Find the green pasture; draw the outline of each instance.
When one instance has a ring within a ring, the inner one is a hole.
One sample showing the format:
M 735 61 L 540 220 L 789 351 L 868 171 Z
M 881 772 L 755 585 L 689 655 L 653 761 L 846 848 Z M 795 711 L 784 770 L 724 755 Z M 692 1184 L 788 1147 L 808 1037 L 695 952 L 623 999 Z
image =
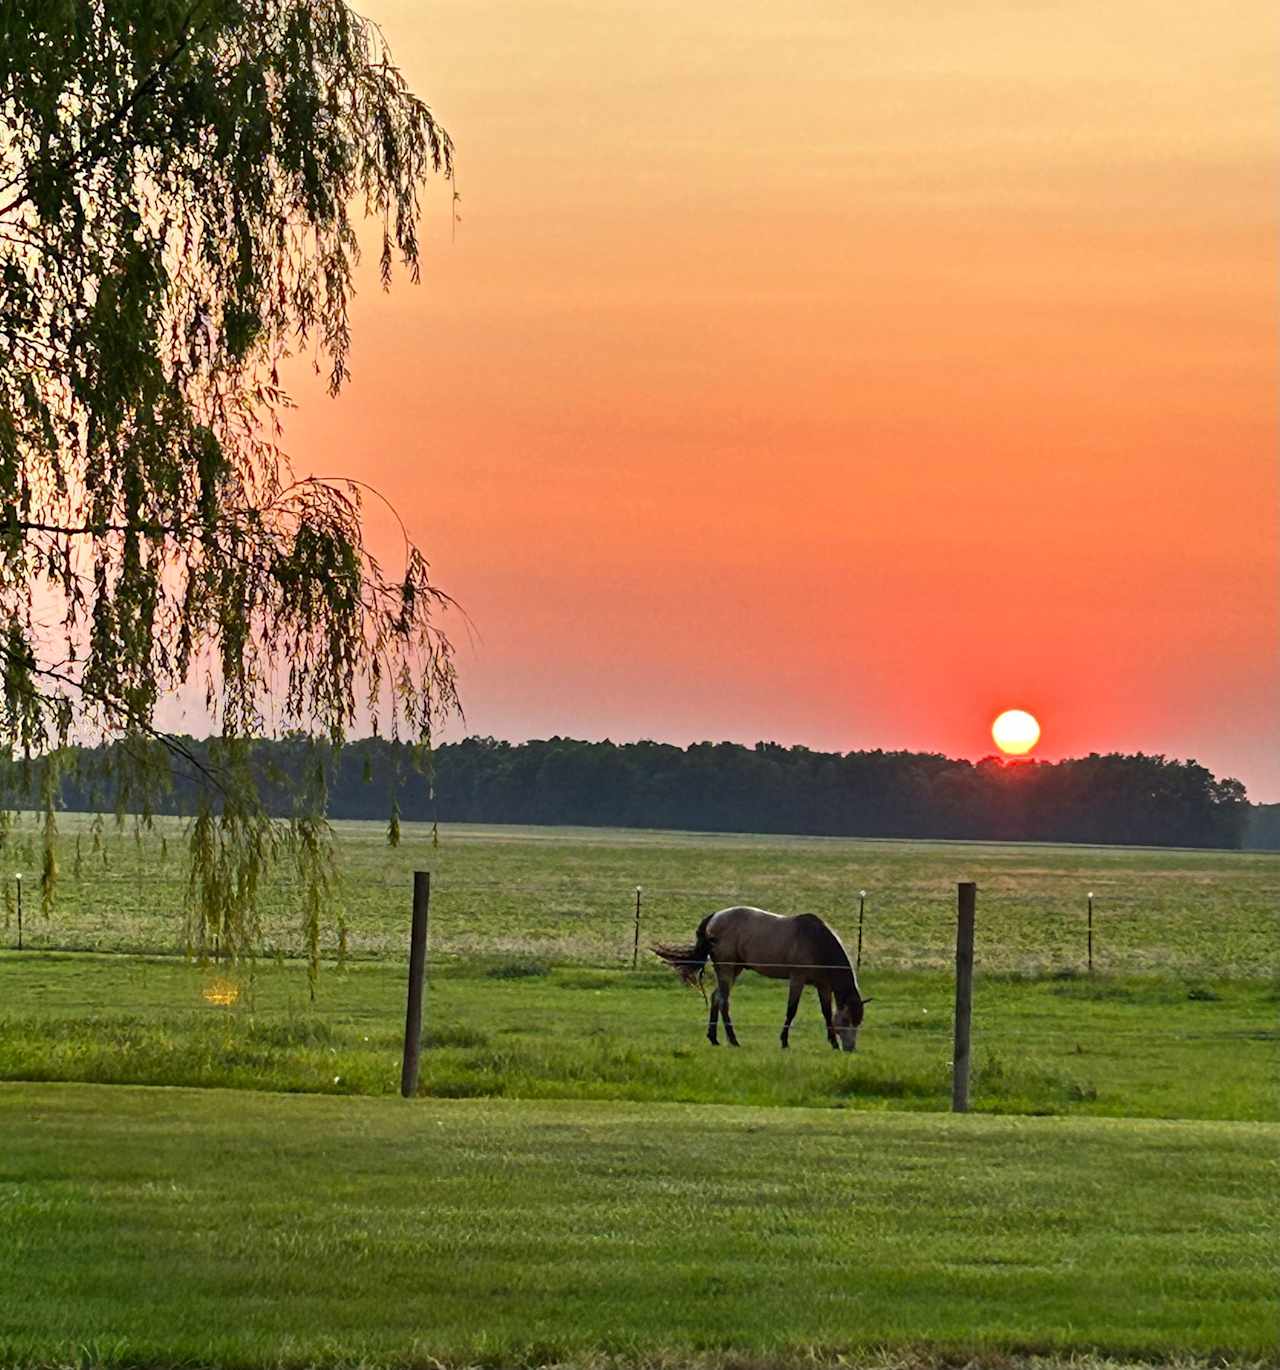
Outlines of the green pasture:
M 1280 854 L 1272 853 L 744 836 L 618 830 L 444 826 L 436 846 L 426 825 L 404 824 L 399 848 L 389 848 L 380 823 L 335 823 L 344 877 L 338 899 L 353 957 L 400 960 L 405 954 L 413 869 L 432 872 L 431 940 L 434 957 L 504 956 L 602 966 L 630 965 L 635 933 L 635 887 L 641 885 L 641 941 L 687 939 L 701 916 L 740 901 L 784 912 L 817 912 L 833 923 L 852 950 L 857 940 L 859 890 L 866 889 L 863 956 L 867 969 L 945 971 L 953 964 L 955 884 L 972 879 L 979 885 L 979 955 L 987 970 L 1049 975 L 1084 968 L 1086 961 L 1086 895 L 1094 892 L 1095 968 L 1112 974 L 1275 978 L 1280 972 Z M 0 855 L 4 943 L 16 941 L 13 872 L 25 874 L 25 943 L 33 948 L 182 953 L 190 944 L 182 823 L 161 819 L 150 829 L 66 813 L 59 816 L 59 876 L 51 912 L 41 913 L 39 894 L 40 837 L 34 816 L 24 815 Z M 285 871 L 264 892 L 263 955 L 298 953 L 302 946 L 298 890 Z M 328 948 L 337 948 L 336 921 L 326 931 Z
M 1194 1357 L 1276 1364 L 1275 1131 L 1259 1124 L 1008 1118 L 498 1100 L 382 1100 L 75 1086 L 0 1086 L 0 1248 L 8 1258 L 0 1292 L 0 1361 L 32 1366 L 542 1365 L 602 1358 L 672 1366 L 719 1353 L 735 1364 L 881 1363 L 926 1347 L 937 1363 L 1007 1365 L 1016 1354 L 1107 1355 L 1163 1362 Z
M 786 986 L 746 975 L 735 990 L 735 1021 L 743 1046 L 711 1048 L 706 1039 L 703 999 L 662 967 L 637 971 L 554 966 L 526 957 L 437 965 L 428 987 L 421 1091 L 436 1097 L 489 1096 L 804 1106 L 860 1110 L 946 1110 L 950 1099 L 952 980 L 941 972 L 866 971 L 863 989 L 872 997 L 857 1054 L 831 1052 L 812 990 L 807 993 L 785 1054 L 778 1043 Z M 398 1092 L 405 997 L 404 965 L 364 962 L 323 968 L 314 1004 L 300 962 L 261 962 L 250 973 L 168 959 L 58 953 L 0 953 L 0 1079 L 179 1085 L 376 1095 Z M 975 991 L 973 1107 L 986 1112 L 1280 1120 L 1280 991 L 1265 981 L 1176 977 L 1030 977 L 979 973 Z
M 1280 1118 L 1280 855 L 857 841 L 553 829 L 445 828 L 437 847 L 413 824 L 391 850 L 379 825 L 338 824 L 350 958 L 326 961 L 313 995 L 300 950 L 296 892 L 284 878 L 267 890 L 260 956 L 229 967 L 188 939 L 180 824 L 138 830 L 62 815 L 55 907 L 40 910 L 37 831 L 26 818 L 6 844 L 0 989 L 0 1364 L 28 1367 L 437 1367 L 547 1365 L 759 1370 L 780 1365 L 932 1370 L 964 1362 L 1118 1370 L 1118 1362 L 1275 1365 L 1276 1125 Z M 746 975 L 734 995 L 740 1050 L 706 1044 L 704 1001 L 646 954 L 650 940 L 687 940 L 703 914 L 736 901 L 824 914 L 856 950 L 858 889 L 867 892 L 861 981 L 871 1002 L 857 1054 L 831 1052 L 810 991 L 784 1053 L 777 1044 L 786 989 Z M 956 881 L 979 882 L 972 1116 L 948 1115 Z M 433 880 L 421 1098 L 398 1099 L 411 871 L 426 868 Z M 1095 972 L 1085 971 L 1085 894 L 1095 892 Z M 24 871 L 24 950 L 16 951 L 15 869 Z M 636 885 L 642 886 L 639 967 L 632 970 Z
M 238 1087 L 379 1095 L 398 1089 L 411 870 L 428 867 L 433 877 L 424 1092 L 434 1095 L 617 1099 L 911 1110 L 945 1109 L 949 1099 L 955 880 L 979 881 L 974 1103 L 981 1111 L 1263 1120 L 1279 1116 L 1280 858 L 1273 854 L 833 840 L 566 829 L 446 828 L 435 846 L 428 829 L 406 824 L 401 847 L 390 849 L 378 824 L 338 824 L 351 959 L 323 968 L 314 1002 L 296 951 L 298 921 L 286 881 L 268 890 L 262 956 L 234 969 L 185 960 L 181 825 L 168 819 L 148 829 L 63 815 L 57 905 L 46 917 L 27 880 L 23 952 L 0 953 L 0 1078 Z M 704 1003 L 652 960 L 648 941 L 687 938 L 706 911 L 737 901 L 826 914 L 856 951 L 858 890 L 867 889 L 861 980 L 872 1002 L 859 1054 L 847 1059 L 828 1051 L 812 995 L 803 1003 L 789 1054 L 776 1047 L 786 991 L 779 985 L 744 976 L 734 998 L 742 1051 L 706 1045 Z M 39 849 L 30 817 L 11 835 L 6 856 L 24 860 Z M 1085 893 L 1095 892 L 1095 974 L 1085 973 Z M 633 971 L 636 884 L 642 887 L 639 969 Z M 230 981 L 235 1003 L 219 1003 L 218 980 Z

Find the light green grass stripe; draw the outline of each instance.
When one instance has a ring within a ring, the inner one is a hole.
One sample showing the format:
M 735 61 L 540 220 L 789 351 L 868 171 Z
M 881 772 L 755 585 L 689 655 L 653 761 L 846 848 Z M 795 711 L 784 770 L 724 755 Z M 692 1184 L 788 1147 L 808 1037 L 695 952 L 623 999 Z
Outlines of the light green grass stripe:
M 345 821 L 333 824 L 343 876 L 338 893 L 353 956 L 402 962 L 406 952 L 412 869 L 432 871 L 431 956 L 529 956 L 584 965 L 629 966 L 633 947 L 635 886 L 642 885 L 642 943 L 687 938 L 703 915 L 741 901 L 785 912 L 818 912 L 855 944 L 859 889 L 867 889 L 864 965 L 870 970 L 949 970 L 953 963 L 956 881 L 978 881 L 979 964 L 985 969 L 1035 973 L 1085 967 L 1087 892 L 1095 893 L 1095 968 L 1113 974 L 1181 974 L 1266 980 L 1280 974 L 1277 906 L 1280 899 L 1280 853 L 703 834 L 606 829 L 445 825 L 435 846 L 430 825 L 403 823 L 400 847 L 386 846 L 386 823 Z M 42 818 L 23 814 L 10 839 L 0 902 L 0 945 L 16 940 L 11 872 L 23 870 L 29 895 L 25 933 L 28 948 L 152 952 L 182 950 L 189 907 L 182 821 L 162 818 L 151 831 L 108 822 L 96 837 L 88 814 L 60 814 L 59 880 L 50 917 L 36 913 Z M 262 948 L 269 953 L 302 951 L 300 894 L 288 871 L 279 871 L 262 889 Z M 336 924 L 324 930 L 325 952 L 336 949 Z
M 840 1113 L 833 1111 L 487 1100 L 382 1100 L 81 1086 L 0 1086 L 0 1357 L 10 1363 L 82 1360 L 137 1365 L 289 1366 L 318 1363 L 529 1365 L 608 1354 L 630 1360 L 722 1351 L 789 1360 L 892 1348 L 950 1355 L 1085 1352 L 1144 1358 L 1218 1354 L 1275 1363 L 1278 1224 L 1275 1197 L 1280 1130 L 1265 1124 Z

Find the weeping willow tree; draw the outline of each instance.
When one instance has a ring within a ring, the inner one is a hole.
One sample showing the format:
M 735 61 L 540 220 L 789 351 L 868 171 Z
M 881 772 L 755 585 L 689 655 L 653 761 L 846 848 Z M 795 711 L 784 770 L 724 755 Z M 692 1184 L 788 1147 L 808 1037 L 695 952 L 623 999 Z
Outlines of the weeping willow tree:
M 340 0 L 10 0 L 0 10 L 0 757 L 19 772 L 36 760 L 44 794 L 45 900 L 55 880 L 55 757 L 70 741 L 119 740 L 115 801 L 145 808 L 150 788 L 170 763 L 200 768 L 203 788 L 190 828 L 191 893 L 198 938 L 244 956 L 257 944 L 259 886 L 277 861 L 295 860 L 302 876 L 304 932 L 314 966 L 334 868 L 324 817 L 324 754 L 364 715 L 422 742 L 457 703 L 450 645 L 437 626 L 446 599 L 407 537 L 403 565 L 386 572 L 364 541 L 359 483 L 296 476 L 280 448 L 281 360 L 302 349 L 338 392 L 346 377 L 358 222 L 375 221 L 384 287 L 398 265 L 417 280 L 419 196 L 432 176 L 452 178 L 451 141 L 394 65 L 380 32 Z M 269 818 L 260 802 L 251 759 L 253 738 L 288 728 L 320 740 L 315 765 L 290 821 Z M 170 691 L 201 691 L 217 737 L 204 762 L 157 726 L 157 706 Z

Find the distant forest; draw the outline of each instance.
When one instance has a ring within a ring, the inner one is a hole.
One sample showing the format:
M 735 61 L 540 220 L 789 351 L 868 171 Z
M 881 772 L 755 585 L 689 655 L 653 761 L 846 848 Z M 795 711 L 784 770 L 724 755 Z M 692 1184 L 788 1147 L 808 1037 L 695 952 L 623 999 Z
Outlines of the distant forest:
M 1280 850 L 1280 803 L 1251 805 L 1248 825 L 1245 836 L 1244 847 L 1253 849 Z
M 273 813 L 288 814 L 301 777 L 327 771 L 329 816 L 388 821 L 392 811 L 406 821 L 608 826 L 873 837 L 1051 841 L 1209 847 L 1280 847 L 1280 805 L 1251 806 L 1239 781 L 1216 778 L 1200 764 L 1152 755 L 1095 755 L 1055 762 L 986 760 L 975 763 L 930 753 L 867 751 L 838 754 L 772 744 L 699 743 L 685 748 L 653 742 L 621 744 L 555 738 L 518 744 L 477 737 L 436 748 L 426 764 L 410 746 L 381 739 L 357 740 L 334 752 L 298 736 L 255 743 L 253 759 Z M 116 808 L 111 748 L 65 753 L 56 787 L 60 807 L 87 810 Z M 192 812 L 196 796 L 190 780 L 166 774 L 150 806 L 157 812 Z M 183 739 L 196 758 L 208 759 L 209 743 Z M 125 794 L 121 808 L 137 810 L 138 799 Z

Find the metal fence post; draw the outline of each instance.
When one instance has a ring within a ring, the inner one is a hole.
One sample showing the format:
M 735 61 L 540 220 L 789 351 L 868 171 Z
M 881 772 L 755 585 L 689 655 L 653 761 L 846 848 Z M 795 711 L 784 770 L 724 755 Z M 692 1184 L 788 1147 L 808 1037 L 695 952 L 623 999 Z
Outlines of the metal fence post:
M 635 888 L 635 919 L 633 953 L 633 970 L 638 967 L 638 950 L 641 926 L 641 901 L 642 887 L 638 885 Z
M 864 914 L 866 893 L 864 889 L 859 891 L 858 934 L 855 970 L 860 969 L 862 955 Z
M 1091 975 L 1093 971 L 1093 904 L 1094 896 L 1091 890 L 1087 896 L 1088 911 L 1087 918 L 1087 948 L 1088 970 Z
M 16 884 L 16 905 L 17 927 L 17 948 L 20 952 L 23 948 L 23 910 L 22 901 L 23 875 L 19 872 L 15 874 Z
M 430 872 L 414 871 L 409 977 L 401 1087 L 402 1097 L 412 1098 L 417 1093 L 421 1049 L 423 996 L 425 981 L 430 883 Z
M 971 1054 L 972 989 L 975 933 L 976 882 L 959 882 L 958 887 L 958 913 L 956 951 L 956 972 L 952 1098 L 952 1109 L 956 1112 L 968 1112 Z

